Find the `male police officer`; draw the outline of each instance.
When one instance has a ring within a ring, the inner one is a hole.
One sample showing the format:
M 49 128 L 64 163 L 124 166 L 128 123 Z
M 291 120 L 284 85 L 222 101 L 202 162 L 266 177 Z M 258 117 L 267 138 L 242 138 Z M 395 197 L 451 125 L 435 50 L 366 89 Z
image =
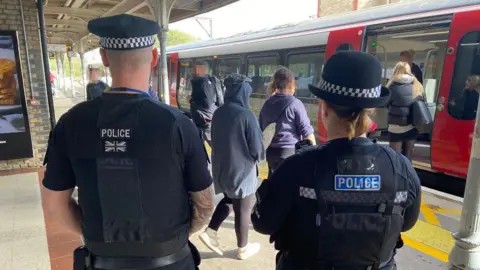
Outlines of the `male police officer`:
M 178 110 L 153 100 L 147 93 L 151 68 L 157 61 L 157 51 L 151 49 L 154 42 L 153 36 L 160 30 L 155 22 L 129 15 L 119 15 L 91 20 L 88 25 L 89 31 L 100 36 L 101 54 L 104 65 L 110 68 L 112 76 L 111 90 L 97 99 L 79 104 L 62 116 L 51 135 L 47 153 L 47 168 L 43 184 L 46 188 L 44 199 L 48 210 L 69 229 L 83 235 L 86 247 L 75 251 L 75 262 L 79 269 L 190 269 L 195 269 L 192 245 L 188 244 L 189 235 L 201 229 L 208 220 L 214 208 L 213 201 L 212 182 L 207 166 L 207 157 L 194 125 Z M 79 193 L 79 205 L 70 197 L 76 185 Z M 93 265 L 84 266 L 85 261 Z

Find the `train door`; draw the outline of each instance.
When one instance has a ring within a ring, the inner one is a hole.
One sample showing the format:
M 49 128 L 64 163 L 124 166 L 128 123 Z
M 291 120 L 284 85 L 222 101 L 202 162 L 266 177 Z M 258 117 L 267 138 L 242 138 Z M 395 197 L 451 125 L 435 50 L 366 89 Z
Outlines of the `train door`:
M 480 10 L 455 14 L 452 20 L 450 34 L 448 39 L 445 60 L 436 112 L 432 141 L 432 169 L 465 177 L 467 173 L 470 153 L 478 100 L 478 93 L 480 86 Z
M 365 27 L 357 27 L 333 31 L 329 33 L 326 49 L 325 58 L 325 62 L 331 56 L 338 51 L 345 50 L 352 50 L 359 51 L 361 50 L 364 37 Z M 317 121 L 318 119 L 318 133 L 320 142 L 326 142 L 327 138 L 325 129 L 321 120 L 321 116 L 322 115 L 318 114 Z M 319 113 L 322 111 L 318 110 Z
M 176 96 L 177 88 L 177 84 L 178 64 L 178 53 L 175 53 L 170 55 L 168 63 L 169 86 L 170 100 L 170 105 L 173 106 L 178 107 L 177 100 L 177 94 Z

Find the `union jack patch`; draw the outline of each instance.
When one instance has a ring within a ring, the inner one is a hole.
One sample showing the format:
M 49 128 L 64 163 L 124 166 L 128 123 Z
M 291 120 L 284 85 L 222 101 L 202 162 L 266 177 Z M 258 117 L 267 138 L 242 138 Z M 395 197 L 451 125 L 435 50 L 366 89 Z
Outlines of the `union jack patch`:
M 105 152 L 126 152 L 127 150 L 127 145 L 126 141 L 105 141 Z

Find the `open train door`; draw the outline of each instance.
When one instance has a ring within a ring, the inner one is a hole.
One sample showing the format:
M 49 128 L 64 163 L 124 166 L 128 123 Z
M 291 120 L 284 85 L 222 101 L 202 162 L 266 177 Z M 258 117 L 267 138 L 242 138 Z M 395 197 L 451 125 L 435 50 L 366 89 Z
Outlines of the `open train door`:
M 178 67 L 179 67 L 178 63 L 179 57 L 178 58 L 178 53 L 172 53 L 174 54 L 169 54 L 168 69 L 169 81 L 170 104 L 172 106 L 178 107 L 177 100 L 177 83 Z
M 325 62 L 334 54 L 339 51 L 346 50 L 350 50 L 361 51 L 365 32 L 365 26 L 360 26 L 362 27 L 358 27 L 331 31 L 328 38 L 326 49 Z M 321 143 L 326 142 L 327 139 L 326 132 L 321 119 L 321 110 L 319 110 L 318 119 L 318 133 Z
M 470 75 L 480 75 L 480 11 L 476 10 L 472 11 L 458 13 L 454 15 L 451 25 L 440 88 L 437 104 L 433 134 L 432 133 L 431 151 L 432 169 L 452 174 L 466 177 L 469 163 L 476 106 L 470 106 L 472 111 L 466 114 L 467 107 L 464 103 L 459 102 L 466 88 L 466 82 Z M 469 96 L 470 101 L 472 96 Z

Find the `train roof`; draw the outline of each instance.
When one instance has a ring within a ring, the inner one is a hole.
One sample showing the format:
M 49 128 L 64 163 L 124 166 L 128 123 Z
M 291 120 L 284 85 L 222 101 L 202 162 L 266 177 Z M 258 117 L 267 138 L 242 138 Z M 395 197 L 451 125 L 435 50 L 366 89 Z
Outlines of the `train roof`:
M 418 1 L 408 1 L 387 5 L 325 17 L 296 23 L 279 26 L 271 29 L 239 34 L 229 37 L 212 40 L 196 42 L 167 47 L 167 53 L 188 51 L 215 46 L 216 47 L 233 43 L 240 43 L 262 39 L 275 38 L 279 36 L 287 36 L 300 33 L 308 34 L 320 30 L 328 31 L 332 28 L 340 28 L 343 26 L 349 26 L 362 23 L 366 25 L 370 25 L 382 23 L 382 20 L 387 20 L 391 18 L 412 15 L 416 18 L 420 18 L 435 15 L 449 14 L 451 9 L 460 8 L 466 8 L 466 10 L 473 8 L 480 8 L 480 0 L 422 0 Z M 432 15 L 431 12 L 437 12 Z

